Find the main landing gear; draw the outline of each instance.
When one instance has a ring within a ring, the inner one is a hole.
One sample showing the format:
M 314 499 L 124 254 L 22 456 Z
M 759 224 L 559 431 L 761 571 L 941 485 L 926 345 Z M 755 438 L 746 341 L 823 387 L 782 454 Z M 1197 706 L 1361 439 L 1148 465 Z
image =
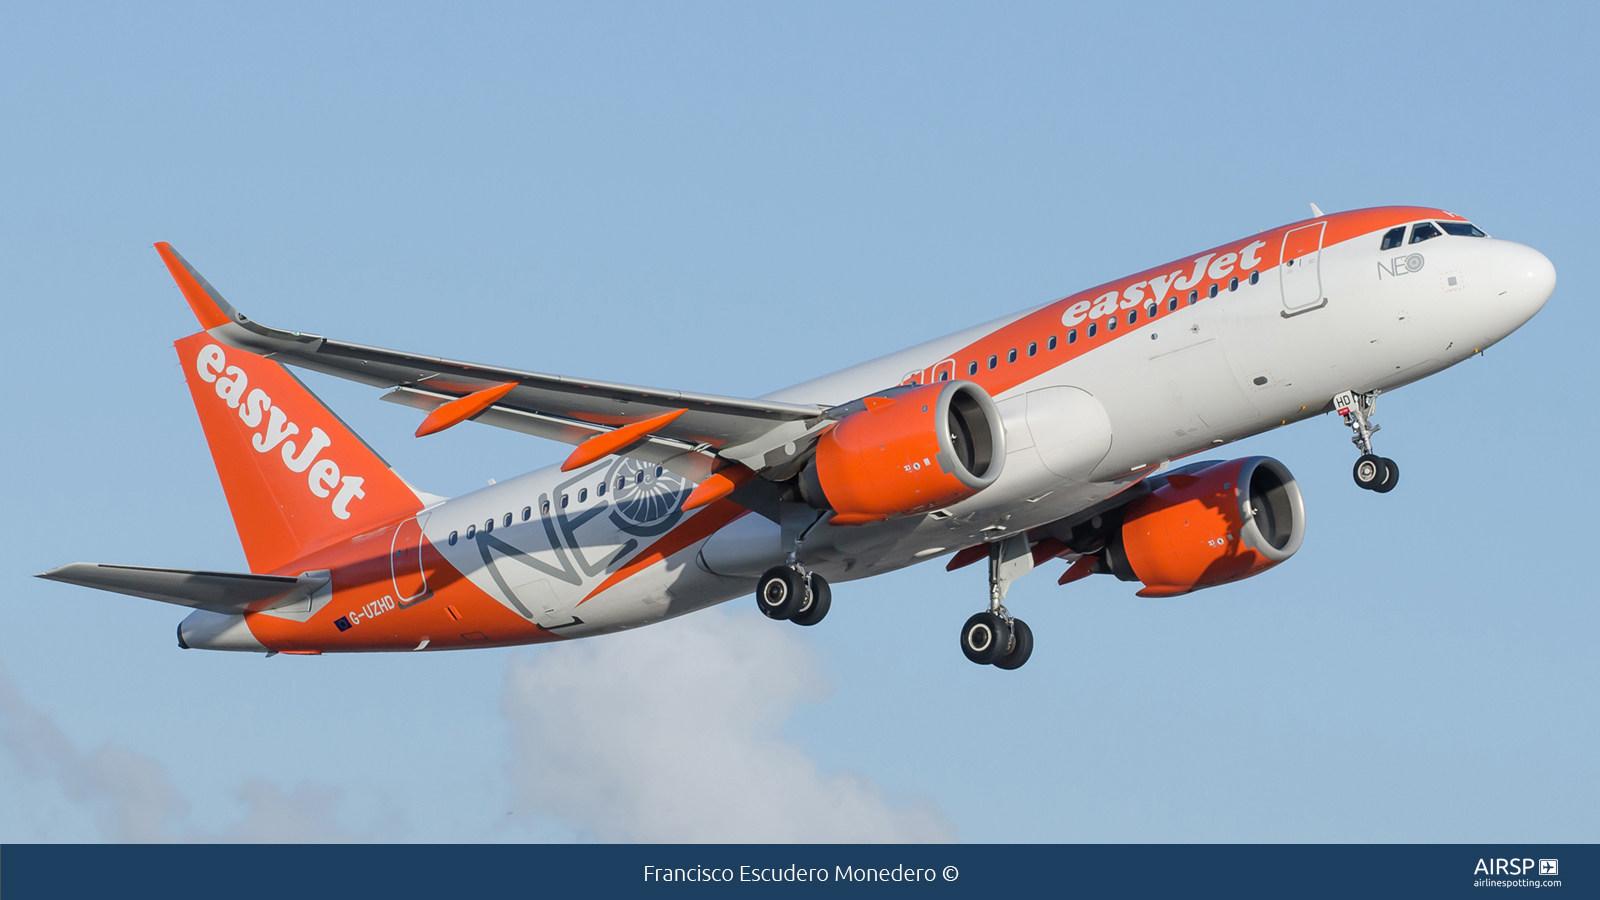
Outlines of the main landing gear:
M 803 626 L 812 626 L 822 621 L 831 607 L 831 587 L 821 575 L 811 571 L 798 557 L 805 538 L 822 520 L 822 515 L 794 504 L 787 504 L 790 508 L 781 516 L 785 542 L 790 546 L 785 564 L 773 567 L 764 572 L 758 581 L 756 596 L 758 607 L 765 616 L 777 620 L 788 620 Z
M 763 614 L 775 620 L 788 620 L 803 626 L 812 626 L 823 620 L 831 606 L 831 588 L 823 577 L 797 562 L 790 565 L 775 566 L 767 570 L 759 579 L 756 595 L 758 606 Z
M 1333 398 L 1335 409 L 1353 433 L 1351 440 L 1362 452 L 1353 469 L 1353 477 L 1358 487 L 1385 494 L 1397 486 L 1399 478 L 1399 466 L 1391 459 L 1374 454 L 1372 437 L 1381 427 L 1372 421 L 1375 411 L 1377 391 L 1358 393 L 1346 391 Z
M 990 544 L 989 571 L 990 593 L 989 610 L 972 615 L 963 626 L 961 640 L 963 654 L 974 663 L 1010 670 L 1018 669 L 1027 662 L 1033 650 L 1032 630 L 1022 620 L 1012 617 L 1002 603 L 1011 582 L 1032 569 L 1033 559 L 1025 534 L 1018 534 Z

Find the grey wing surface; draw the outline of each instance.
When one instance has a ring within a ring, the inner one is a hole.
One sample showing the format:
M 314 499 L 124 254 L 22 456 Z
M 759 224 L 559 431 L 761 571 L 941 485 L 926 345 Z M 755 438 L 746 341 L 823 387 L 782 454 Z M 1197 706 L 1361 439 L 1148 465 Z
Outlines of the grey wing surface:
M 737 398 L 584 379 L 459 361 L 357 344 L 263 326 L 236 310 L 179 255 L 182 264 L 229 320 L 207 331 L 222 343 L 292 365 L 390 390 L 385 400 L 426 410 L 485 389 L 509 383 L 517 385 L 473 420 L 575 445 L 617 427 L 680 409 L 686 412 L 653 434 L 646 444 L 627 455 L 659 462 L 691 453 L 705 457 L 705 465 L 687 467 L 708 472 L 711 459 L 704 451 L 743 462 L 758 470 L 768 468 L 766 455 L 774 448 L 804 437 L 824 425 L 822 406 Z

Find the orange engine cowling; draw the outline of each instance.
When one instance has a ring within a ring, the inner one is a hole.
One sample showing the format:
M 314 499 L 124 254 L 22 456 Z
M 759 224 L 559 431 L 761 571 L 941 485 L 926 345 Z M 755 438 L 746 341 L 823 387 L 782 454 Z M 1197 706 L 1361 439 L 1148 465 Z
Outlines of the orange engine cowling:
M 998 409 L 989 395 L 978 384 L 950 380 L 859 400 L 860 408 L 847 414 L 818 440 L 815 456 L 800 474 L 801 495 L 814 507 L 835 510 L 832 525 L 855 525 L 942 508 L 970 496 L 997 480 L 1005 457 L 1004 434 Z
M 1144 582 L 1138 596 L 1153 597 L 1171 596 L 1247 578 L 1283 562 L 1297 551 L 1304 537 L 1305 517 L 1302 495 L 1291 473 L 1278 461 L 1265 457 L 1248 457 L 1172 474 L 1160 488 L 1128 505 L 1122 525 L 1107 546 L 1106 561 L 1112 573 L 1122 580 Z

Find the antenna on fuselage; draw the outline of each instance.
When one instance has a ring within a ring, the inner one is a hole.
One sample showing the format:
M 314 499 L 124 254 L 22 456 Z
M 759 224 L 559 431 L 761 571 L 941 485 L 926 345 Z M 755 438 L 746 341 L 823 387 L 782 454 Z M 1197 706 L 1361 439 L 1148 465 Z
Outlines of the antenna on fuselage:
M 1321 218 L 1324 214 L 1317 205 L 1313 201 L 1310 206 L 1314 218 Z

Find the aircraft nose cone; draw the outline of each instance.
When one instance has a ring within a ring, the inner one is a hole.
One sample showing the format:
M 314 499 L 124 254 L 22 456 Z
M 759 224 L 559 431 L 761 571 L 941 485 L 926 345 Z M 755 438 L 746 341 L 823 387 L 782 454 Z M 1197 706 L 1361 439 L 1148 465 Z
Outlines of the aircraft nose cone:
M 1556 271 L 1551 261 L 1543 254 L 1534 248 L 1518 244 L 1508 244 L 1501 268 L 1504 289 L 1510 299 L 1525 306 L 1526 314 L 1530 316 L 1540 310 L 1553 292 L 1557 279 Z

